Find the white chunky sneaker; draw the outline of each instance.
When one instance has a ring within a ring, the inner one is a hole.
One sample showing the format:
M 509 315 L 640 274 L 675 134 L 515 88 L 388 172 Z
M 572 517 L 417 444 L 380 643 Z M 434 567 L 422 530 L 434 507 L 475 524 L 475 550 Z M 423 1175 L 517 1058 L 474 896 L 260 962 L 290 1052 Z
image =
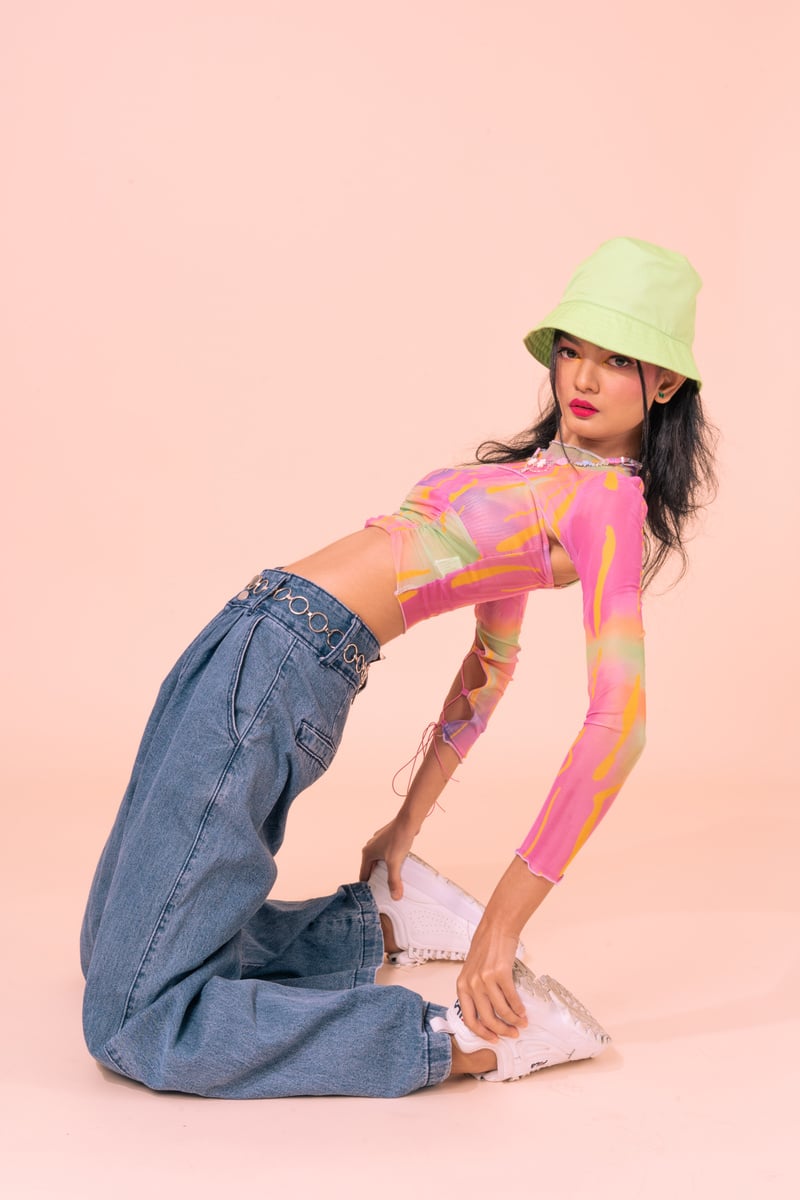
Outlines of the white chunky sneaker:
M 547 976 L 537 977 L 523 964 L 516 960 L 513 971 L 514 982 L 524 1003 L 529 1025 L 520 1029 L 518 1038 L 504 1037 L 493 1043 L 479 1037 L 467 1028 L 462 1019 L 458 999 L 448 1011 L 446 1018 L 433 1018 L 433 1030 L 451 1033 L 460 1049 L 467 1054 L 489 1048 L 496 1056 L 498 1069 L 475 1076 L 488 1082 L 515 1080 L 549 1066 L 596 1056 L 612 1040 L 582 1003 L 558 982 Z
M 395 941 L 402 949 L 388 956 L 390 962 L 397 966 L 409 966 L 433 960 L 465 960 L 472 937 L 485 909 L 477 900 L 415 855 L 409 853 L 401 869 L 404 893 L 402 899 L 394 901 L 389 892 L 386 863 L 377 862 L 368 881 L 380 914 L 387 916 L 392 925 Z M 520 957 L 526 951 L 520 942 L 517 952 Z

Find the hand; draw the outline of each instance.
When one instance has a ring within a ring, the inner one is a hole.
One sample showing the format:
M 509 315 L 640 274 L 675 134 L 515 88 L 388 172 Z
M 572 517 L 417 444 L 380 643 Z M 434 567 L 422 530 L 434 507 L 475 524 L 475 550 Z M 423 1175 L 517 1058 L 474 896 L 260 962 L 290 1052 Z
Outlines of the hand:
M 490 1042 L 496 1041 L 498 1037 L 518 1037 L 517 1029 L 528 1024 L 525 1009 L 513 982 L 512 969 L 518 942 L 517 935 L 505 932 L 484 916 L 474 935 L 469 952 L 457 981 L 457 990 L 463 1021 L 472 1032 Z
M 476 1034 L 491 1042 L 498 1037 L 517 1037 L 517 1029 L 527 1024 L 524 1006 L 513 983 L 512 969 L 520 934 L 529 918 L 542 902 L 553 886 L 552 882 L 531 872 L 523 860 L 516 855 L 490 897 L 486 910 L 473 938 L 469 953 L 457 981 L 457 990 L 465 1024 Z
M 412 829 L 399 815 L 373 835 L 363 848 L 359 880 L 364 881 L 368 880 L 374 864 L 380 860 L 384 861 L 387 867 L 389 891 L 393 899 L 399 900 L 403 894 L 403 887 L 400 873 L 401 867 L 410 850 L 417 831 Z

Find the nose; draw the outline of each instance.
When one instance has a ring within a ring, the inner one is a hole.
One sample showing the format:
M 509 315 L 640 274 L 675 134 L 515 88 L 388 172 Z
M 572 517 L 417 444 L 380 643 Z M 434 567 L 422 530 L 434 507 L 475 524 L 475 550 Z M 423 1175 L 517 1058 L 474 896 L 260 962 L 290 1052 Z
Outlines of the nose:
M 598 387 L 596 369 L 595 365 L 588 357 L 584 356 L 578 362 L 574 378 L 575 386 L 580 391 L 587 392 L 596 392 Z

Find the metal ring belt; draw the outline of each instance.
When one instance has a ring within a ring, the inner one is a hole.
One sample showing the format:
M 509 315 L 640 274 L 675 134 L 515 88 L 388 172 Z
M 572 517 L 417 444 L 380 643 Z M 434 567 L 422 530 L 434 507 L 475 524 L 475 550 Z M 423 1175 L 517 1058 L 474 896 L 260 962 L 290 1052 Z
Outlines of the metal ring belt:
M 290 611 L 297 616 L 306 616 L 309 630 L 315 634 L 323 635 L 329 647 L 334 650 L 340 649 L 344 662 L 353 667 L 358 676 L 361 688 L 366 684 L 369 664 L 355 643 L 349 642 L 343 646 L 345 635 L 343 631 L 337 628 L 331 628 L 327 615 L 323 611 L 312 610 L 308 599 L 301 594 L 292 592 L 290 586 L 277 587 L 268 598 L 286 603 Z M 252 595 L 262 594 L 270 590 L 270 580 L 260 571 L 235 598 L 242 600 L 248 599 Z

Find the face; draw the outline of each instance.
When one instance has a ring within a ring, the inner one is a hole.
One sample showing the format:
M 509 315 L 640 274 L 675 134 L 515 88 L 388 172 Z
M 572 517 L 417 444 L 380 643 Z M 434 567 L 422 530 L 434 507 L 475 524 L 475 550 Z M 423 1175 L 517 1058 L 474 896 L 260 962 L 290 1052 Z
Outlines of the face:
M 643 419 L 643 399 L 641 381 L 635 360 L 570 335 L 560 334 L 556 341 L 556 388 L 561 417 L 561 437 L 564 442 L 596 453 L 606 458 L 624 455 L 635 458 L 640 454 Z M 681 376 L 648 363 L 641 363 L 648 409 L 654 403 L 666 403 L 684 380 Z

